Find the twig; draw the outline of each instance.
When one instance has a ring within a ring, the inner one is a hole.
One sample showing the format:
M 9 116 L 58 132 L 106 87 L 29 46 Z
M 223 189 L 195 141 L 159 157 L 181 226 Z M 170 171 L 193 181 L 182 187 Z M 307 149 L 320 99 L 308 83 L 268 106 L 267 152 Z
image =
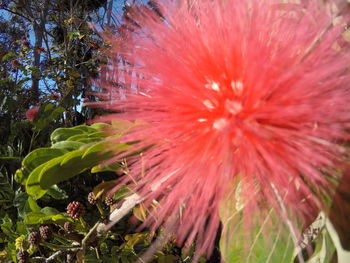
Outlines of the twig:
M 84 255 L 87 247 L 89 243 L 91 243 L 92 240 L 94 240 L 97 234 L 97 230 L 101 222 L 97 222 L 90 230 L 87 235 L 86 235 L 82 241 L 82 245 L 81 247 L 83 255 Z
M 25 15 L 19 13 L 10 9 L 6 8 L 1 8 L 4 10 L 8 12 L 13 14 L 14 15 L 20 16 L 21 17 L 29 21 L 30 22 L 31 22 L 34 20 L 30 18 L 25 16 Z
M 139 195 L 136 193 L 135 193 L 128 197 L 119 209 L 116 209 L 110 214 L 109 219 L 111 222 L 106 226 L 106 230 L 107 230 L 113 226 L 115 224 L 121 220 L 124 216 L 128 214 L 130 210 L 134 208 L 135 206 L 143 201 L 143 198 Z
M 49 257 L 48 258 L 40 257 L 33 257 L 32 259 L 36 261 L 37 262 L 44 263 L 57 262 L 56 259 L 57 258 L 64 255 L 68 254 L 72 254 L 77 252 L 82 248 L 78 247 L 75 247 L 67 249 L 63 250 L 60 250 L 54 253 Z

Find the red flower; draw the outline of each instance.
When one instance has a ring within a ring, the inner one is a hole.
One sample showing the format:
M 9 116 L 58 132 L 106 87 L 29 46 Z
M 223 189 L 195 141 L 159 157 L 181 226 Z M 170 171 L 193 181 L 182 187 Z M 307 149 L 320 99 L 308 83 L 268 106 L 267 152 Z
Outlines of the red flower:
M 157 199 L 159 205 L 145 223 L 153 227 L 164 226 L 176 231 L 178 243 L 191 243 L 196 239 L 199 254 L 210 254 L 219 223 L 218 208 L 219 203 L 228 191 L 232 191 L 234 179 L 239 178 L 241 183 L 241 198 L 267 204 L 277 209 L 285 206 L 306 221 L 310 212 L 325 207 L 321 200 L 332 195 L 334 186 L 328 178 L 337 179 L 337 172 L 343 168 L 343 162 L 346 151 L 340 143 L 349 139 L 350 115 L 350 102 L 349 45 L 343 45 L 339 51 L 333 44 L 342 39 L 342 23 L 333 26 L 333 20 L 322 7 L 320 0 L 309 0 L 307 7 L 296 4 L 276 5 L 274 0 L 228 1 L 193 0 L 190 9 L 183 0 L 183 5 L 161 7 L 166 21 L 151 10 L 138 9 L 144 14 L 128 13 L 131 38 L 109 38 L 115 50 L 115 63 L 105 68 L 111 78 L 116 79 L 121 69 L 131 74 L 121 81 L 132 87 L 126 92 L 115 91 L 117 85 L 109 80 L 100 82 L 102 87 L 110 91 L 110 99 L 103 107 L 120 113 L 104 117 L 106 121 L 121 118 L 149 123 L 135 129 L 124 137 L 125 141 L 141 141 L 137 147 L 154 146 L 143 154 L 132 167 L 130 176 L 125 176 L 123 183 L 134 184 L 134 189 L 146 198 L 146 205 Z M 129 68 L 120 62 L 120 57 L 132 62 Z M 138 88 L 135 93 L 135 82 Z
M 27 120 L 31 121 L 33 122 L 36 117 L 37 113 L 38 113 L 40 108 L 37 106 L 35 106 L 31 108 L 26 112 L 25 116 L 26 115 Z

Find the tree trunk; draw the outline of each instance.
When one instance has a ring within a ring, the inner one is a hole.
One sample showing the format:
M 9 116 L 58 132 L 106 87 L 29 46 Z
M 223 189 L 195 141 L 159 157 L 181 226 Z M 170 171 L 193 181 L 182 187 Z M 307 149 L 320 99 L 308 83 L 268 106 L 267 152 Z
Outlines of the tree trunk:
M 32 72 L 31 81 L 31 87 L 33 104 L 37 104 L 39 102 L 40 92 L 40 84 L 39 86 L 40 78 L 40 52 L 37 52 L 38 48 L 42 46 L 43 42 L 43 37 L 45 29 L 45 25 L 47 20 L 47 16 L 49 7 L 49 0 L 46 0 L 44 4 L 43 8 L 39 14 L 39 19 L 37 19 L 41 22 L 39 23 L 38 24 L 32 13 L 30 9 L 29 12 L 32 16 L 34 18 L 32 23 L 34 32 L 35 40 L 34 52 L 33 61 L 33 68 L 36 69 Z

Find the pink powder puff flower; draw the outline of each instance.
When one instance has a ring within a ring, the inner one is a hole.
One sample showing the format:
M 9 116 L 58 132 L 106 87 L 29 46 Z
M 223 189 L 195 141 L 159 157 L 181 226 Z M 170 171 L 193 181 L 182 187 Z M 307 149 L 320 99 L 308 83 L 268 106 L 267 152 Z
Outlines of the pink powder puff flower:
M 41 54 L 42 52 L 46 52 L 45 48 L 41 46 L 39 47 L 35 50 L 37 52 L 35 53 Z
M 26 119 L 32 122 L 33 122 L 36 117 L 37 113 L 38 113 L 40 108 L 38 107 L 40 106 L 34 106 L 32 107 L 25 113 L 26 117 Z
M 112 45 L 110 57 L 114 57 L 113 68 L 110 64 L 104 68 L 110 79 L 100 80 L 100 86 L 107 90 L 103 107 L 117 113 L 103 117 L 107 122 L 116 119 L 137 120 L 148 124 L 134 129 L 123 137 L 123 141 L 139 142 L 135 147 L 154 146 L 143 153 L 142 157 L 134 157 L 130 174 L 123 177 L 121 184 L 131 185 L 145 200 L 147 206 L 155 199 L 158 204 L 144 224 L 155 228 L 161 225 L 175 232 L 179 244 L 190 244 L 196 240 L 197 253 L 210 255 L 219 224 L 218 207 L 225 195 L 235 187 L 233 182 L 239 177 L 242 200 L 254 201 L 252 206 L 263 203 L 280 210 L 279 200 L 299 218 L 307 221 L 326 205 L 322 200 L 333 195 L 335 185 L 331 181 L 338 178 L 339 171 L 343 169 L 347 152 L 341 143 L 349 139 L 350 117 L 350 102 L 349 45 L 342 40 L 343 21 L 335 25 L 332 18 L 322 5 L 321 0 L 309 0 L 306 5 L 286 4 L 272 0 L 211 1 L 202 0 L 177 3 L 163 0 L 164 6 L 159 5 L 163 18 L 150 9 L 139 8 L 139 12 L 133 11 L 128 38 L 106 36 Z M 125 90 L 116 89 L 119 75 L 129 88 Z M 130 64 L 119 62 L 122 57 Z

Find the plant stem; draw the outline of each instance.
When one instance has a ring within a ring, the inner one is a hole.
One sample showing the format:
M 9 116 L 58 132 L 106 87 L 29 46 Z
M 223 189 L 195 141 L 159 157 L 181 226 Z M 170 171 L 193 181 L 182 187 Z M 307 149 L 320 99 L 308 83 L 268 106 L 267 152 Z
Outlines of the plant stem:
M 64 246 L 55 244 L 49 243 L 45 241 L 42 241 L 41 240 L 40 245 L 45 246 L 49 248 L 54 250 L 69 249 L 74 248 L 71 246 Z
M 106 216 L 105 215 L 105 213 L 102 207 L 101 208 L 101 204 L 98 202 L 96 205 L 96 206 L 98 209 L 98 210 L 102 217 Z
M 79 220 L 84 230 L 85 231 L 89 231 L 89 227 L 83 218 L 84 217 L 80 217 Z
M 55 233 L 53 233 L 53 236 L 56 240 L 65 245 L 69 245 L 69 242 L 66 242 L 68 241 Z
M 95 248 L 95 251 L 97 259 L 100 259 L 100 254 L 99 256 L 98 248 Z

